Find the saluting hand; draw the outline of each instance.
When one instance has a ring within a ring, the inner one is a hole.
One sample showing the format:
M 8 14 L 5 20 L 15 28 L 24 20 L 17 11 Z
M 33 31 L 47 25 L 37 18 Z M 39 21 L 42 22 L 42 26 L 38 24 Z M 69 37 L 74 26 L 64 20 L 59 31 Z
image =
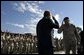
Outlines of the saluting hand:
M 52 16 L 53 20 L 56 20 L 54 16 Z

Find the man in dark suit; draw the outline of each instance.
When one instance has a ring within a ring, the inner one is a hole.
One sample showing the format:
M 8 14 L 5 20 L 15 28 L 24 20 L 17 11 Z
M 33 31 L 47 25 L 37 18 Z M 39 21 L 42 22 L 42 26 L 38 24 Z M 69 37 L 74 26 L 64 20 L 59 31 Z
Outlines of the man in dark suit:
M 52 37 L 51 32 L 53 28 L 54 28 L 58 29 L 59 27 L 59 25 L 57 21 L 54 17 L 52 17 L 55 23 L 53 23 L 50 17 L 50 12 L 49 11 L 45 11 L 44 13 L 44 17 L 38 22 L 36 29 L 37 34 L 38 44 L 37 43 L 38 47 L 38 50 L 39 54 L 53 54 L 53 50 L 52 41 Z
M 79 49 L 78 50 L 78 54 L 84 54 L 84 49 L 83 51 L 84 46 L 83 42 L 84 38 L 83 36 L 83 32 L 82 30 L 79 34 L 81 39 Z

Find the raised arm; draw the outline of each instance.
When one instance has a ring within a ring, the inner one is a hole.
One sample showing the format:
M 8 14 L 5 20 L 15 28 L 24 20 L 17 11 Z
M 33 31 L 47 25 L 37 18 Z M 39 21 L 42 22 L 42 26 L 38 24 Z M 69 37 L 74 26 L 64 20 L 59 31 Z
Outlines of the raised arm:
M 57 20 L 56 20 L 54 16 L 52 16 L 52 17 L 55 22 L 55 23 L 59 29 L 59 24 Z

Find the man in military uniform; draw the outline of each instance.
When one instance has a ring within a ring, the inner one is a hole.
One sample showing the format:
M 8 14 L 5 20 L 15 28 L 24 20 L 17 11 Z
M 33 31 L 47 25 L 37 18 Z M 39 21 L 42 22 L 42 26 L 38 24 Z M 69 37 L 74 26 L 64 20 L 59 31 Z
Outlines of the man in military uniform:
M 72 53 L 75 54 L 76 54 L 76 45 L 78 40 L 79 42 L 79 36 L 76 30 L 76 27 L 72 24 L 69 23 L 69 18 L 67 17 L 65 17 L 64 20 L 63 20 L 65 24 L 63 24 L 63 21 L 61 27 L 58 29 L 58 33 L 61 33 L 63 30 L 63 41 L 65 52 L 66 54 L 70 54 L 70 50 L 72 50 Z M 76 40 L 77 40 L 77 41 L 76 42 Z

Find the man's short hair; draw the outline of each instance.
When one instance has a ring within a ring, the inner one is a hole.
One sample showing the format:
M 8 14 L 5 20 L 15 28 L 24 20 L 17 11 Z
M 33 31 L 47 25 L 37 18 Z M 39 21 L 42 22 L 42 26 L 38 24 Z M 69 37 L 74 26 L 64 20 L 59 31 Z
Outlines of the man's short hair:
M 45 11 L 44 14 L 44 18 L 46 16 L 50 16 L 50 12 L 49 11 Z

